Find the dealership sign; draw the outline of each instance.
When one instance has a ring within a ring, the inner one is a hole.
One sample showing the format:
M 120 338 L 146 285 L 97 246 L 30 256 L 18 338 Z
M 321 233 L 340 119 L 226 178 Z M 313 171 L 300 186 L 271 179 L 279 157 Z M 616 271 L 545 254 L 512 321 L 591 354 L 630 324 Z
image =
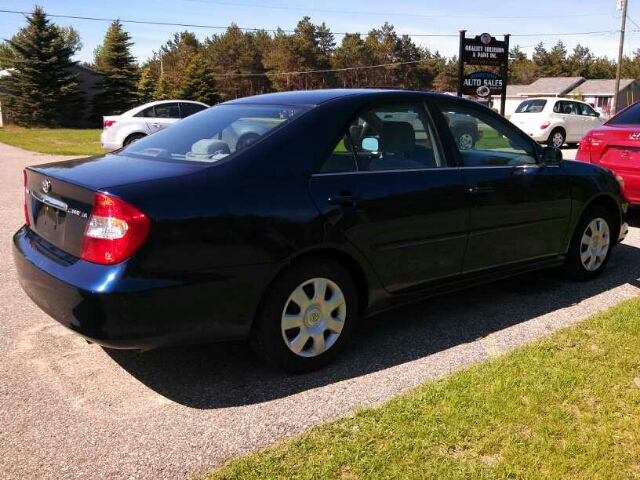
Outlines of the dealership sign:
M 473 65 L 496 66 L 502 66 L 508 54 L 508 48 L 505 41 L 498 41 L 487 32 L 474 38 L 465 38 L 463 49 L 463 60 L 466 64 Z
M 484 33 L 471 38 L 466 38 L 466 30 L 460 30 L 460 36 L 458 74 L 458 96 L 466 95 L 484 98 L 488 98 L 493 95 L 501 95 L 501 101 L 500 113 L 504 116 L 508 70 L 509 46 L 509 34 L 504 34 L 504 40 L 499 40 L 488 33 Z M 465 76 L 465 65 L 477 65 L 499 70 L 499 74 L 489 71 L 474 72 Z
M 476 96 L 484 98 L 493 95 L 498 95 L 502 92 L 503 84 L 503 79 L 495 73 L 487 71 L 481 71 L 472 73 L 464 77 L 463 84 L 463 94 Z

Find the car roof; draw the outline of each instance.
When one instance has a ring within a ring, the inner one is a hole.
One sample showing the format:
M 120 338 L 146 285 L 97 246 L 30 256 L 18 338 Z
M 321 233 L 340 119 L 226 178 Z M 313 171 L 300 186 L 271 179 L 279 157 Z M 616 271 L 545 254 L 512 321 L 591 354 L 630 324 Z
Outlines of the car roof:
M 583 101 L 575 98 L 565 97 L 529 97 L 531 98 L 527 98 L 523 99 L 521 103 L 527 101 L 535 100 L 556 101 L 573 101 L 581 103 L 587 103 Z
M 172 99 L 170 100 L 162 100 L 149 102 L 145 104 L 135 107 L 124 113 L 127 114 L 133 115 L 147 108 L 152 106 L 179 102 L 184 103 L 188 103 L 201 105 L 209 107 L 209 105 L 196 101 L 177 99 Z
M 425 94 L 428 92 L 421 92 L 401 90 L 381 89 L 326 89 L 322 90 L 311 90 L 280 92 L 240 98 L 224 103 L 227 104 L 240 104 L 244 103 L 257 104 L 309 105 L 310 106 L 319 105 L 326 102 L 340 98 L 351 97 L 377 97 L 405 95 L 410 96 L 418 94 Z M 438 95 L 436 94 L 430 93 L 430 95 Z

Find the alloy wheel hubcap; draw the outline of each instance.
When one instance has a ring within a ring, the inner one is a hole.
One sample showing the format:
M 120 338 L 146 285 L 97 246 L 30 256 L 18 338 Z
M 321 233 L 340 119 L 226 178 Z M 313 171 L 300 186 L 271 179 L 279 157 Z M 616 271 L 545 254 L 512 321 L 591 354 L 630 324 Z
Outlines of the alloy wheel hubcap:
M 346 301 L 343 293 L 336 283 L 326 278 L 314 278 L 300 284 L 291 294 L 285 304 L 281 319 L 281 332 L 286 345 L 295 354 L 304 357 L 315 357 L 322 354 L 332 347 L 338 339 L 343 329 L 346 316 Z
M 471 135 L 469 134 L 462 134 L 459 138 L 459 145 L 460 149 L 464 150 L 468 150 L 472 148 L 473 146 L 473 139 Z
M 554 147 L 559 148 L 563 145 L 564 141 L 563 135 L 560 133 L 555 133 L 553 137 L 553 143 Z
M 581 241 L 580 252 L 581 262 L 584 268 L 589 271 L 597 271 L 602 265 L 607 255 L 610 245 L 610 231 L 607 221 L 601 218 L 596 218 L 588 224 L 583 234 Z

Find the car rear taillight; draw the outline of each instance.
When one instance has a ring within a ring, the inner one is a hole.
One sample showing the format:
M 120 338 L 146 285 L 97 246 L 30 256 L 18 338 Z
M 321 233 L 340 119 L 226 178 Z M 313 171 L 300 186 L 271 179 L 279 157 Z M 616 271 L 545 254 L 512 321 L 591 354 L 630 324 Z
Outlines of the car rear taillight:
M 24 199 L 24 208 L 25 224 L 30 227 L 30 222 L 28 209 L 28 205 L 29 195 L 30 193 L 27 187 L 27 172 L 25 168 L 23 171 Z
M 116 123 L 116 120 L 103 120 L 103 130 L 106 130 Z
M 604 145 L 604 141 L 593 137 L 587 136 L 580 140 L 579 146 L 579 151 L 587 152 L 591 152 L 591 151 L 600 149 Z
M 544 123 L 539 127 L 543 130 L 544 130 L 550 126 L 550 122 L 546 122 Z
M 138 249 L 148 236 L 150 225 L 150 221 L 146 215 L 125 201 L 107 194 L 97 192 L 95 196 L 95 204 L 85 229 L 80 256 L 84 260 L 95 263 L 106 265 L 118 263 L 127 259 Z

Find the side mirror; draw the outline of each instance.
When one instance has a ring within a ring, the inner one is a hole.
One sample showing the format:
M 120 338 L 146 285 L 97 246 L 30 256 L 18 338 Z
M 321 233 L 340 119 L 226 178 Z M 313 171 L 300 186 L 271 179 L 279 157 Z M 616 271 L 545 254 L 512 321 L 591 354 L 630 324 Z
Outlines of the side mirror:
M 363 139 L 361 144 L 362 150 L 369 152 L 377 152 L 379 149 L 379 141 L 377 138 L 373 137 L 368 137 Z
M 557 165 L 561 163 L 563 159 L 562 151 L 558 148 L 552 147 L 546 146 L 548 147 L 544 147 L 542 157 L 542 163 L 545 165 Z
M 599 118 L 600 116 L 601 118 L 601 113 L 596 111 L 595 114 L 595 116 Z

